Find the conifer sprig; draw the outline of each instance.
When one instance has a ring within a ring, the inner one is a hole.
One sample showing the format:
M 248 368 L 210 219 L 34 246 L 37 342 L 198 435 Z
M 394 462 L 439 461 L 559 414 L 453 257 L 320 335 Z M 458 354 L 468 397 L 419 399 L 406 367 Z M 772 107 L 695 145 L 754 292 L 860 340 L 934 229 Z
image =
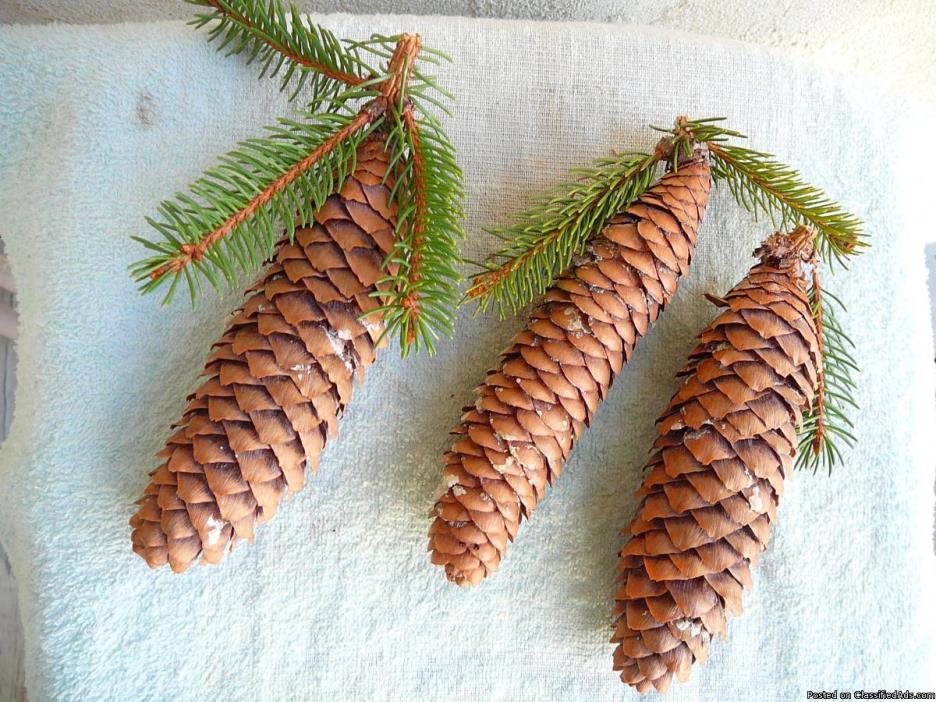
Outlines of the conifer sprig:
M 854 345 L 841 326 L 836 313 L 845 309 L 841 301 L 821 286 L 818 270 L 814 265 L 811 284 L 808 294 L 819 334 L 822 363 L 819 373 L 819 387 L 811 408 L 804 415 L 800 431 L 796 468 L 816 471 L 822 466 L 831 474 L 833 467 L 842 462 L 841 444 L 852 448 L 857 440 L 852 433 L 853 424 L 848 415 L 850 410 L 860 409 L 852 396 L 857 386 L 853 376 L 860 371 L 852 352 Z
M 290 100 L 302 93 L 306 96 L 308 110 L 314 112 L 324 107 L 328 108 L 344 86 L 356 86 L 373 76 L 374 70 L 360 60 L 358 52 L 340 41 L 328 30 L 309 21 L 293 6 L 285 6 L 277 0 L 188 0 L 195 5 L 210 8 L 209 12 L 197 14 L 189 23 L 198 28 L 209 26 L 207 37 L 221 51 L 226 50 L 227 55 L 247 54 L 248 63 L 260 64 L 260 77 L 279 77 L 281 90 L 291 89 Z
M 314 214 L 353 168 L 357 146 L 374 125 L 371 113 L 351 114 L 324 113 L 302 115 L 302 121 L 281 120 L 279 126 L 269 128 L 267 136 L 244 141 L 190 186 L 189 193 L 177 193 L 174 199 L 161 202 L 157 210 L 159 218 L 147 220 L 164 238 L 157 243 L 140 237 L 132 237 L 154 254 L 131 266 L 131 275 L 140 282 L 142 292 L 151 292 L 169 283 L 164 300 L 170 303 L 181 279 L 185 279 L 193 305 L 205 279 L 216 289 L 237 283 L 239 271 L 254 271 L 272 256 L 279 237 L 277 222 L 286 228 L 286 235 L 292 240 L 296 222 L 311 222 Z
M 455 148 L 445 133 L 436 113 L 451 113 L 446 102 L 455 99 L 434 78 L 420 70 L 419 63 L 410 62 L 403 69 L 410 79 L 401 84 L 395 102 L 387 108 L 391 116 L 386 148 L 390 156 L 390 167 L 395 179 L 392 195 L 398 206 L 396 240 L 386 262 L 395 264 L 396 273 L 383 278 L 384 290 L 374 294 L 382 299 L 386 335 L 398 337 L 403 355 L 422 348 L 433 354 L 437 338 L 451 336 L 454 330 L 454 312 L 459 298 L 458 241 L 463 235 L 462 222 L 464 217 L 462 173 L 457 163 Z M 354 49 L 391 61 L 398 38 L 376 35 L 367 40 L 353 43 Z M 419 51 L 420 60 L 433 64 L 450 61 L 446 54 L 422 46 Z
M 655 181 L 656 167 L 663 156 L 659 153 L 629 152 L 599 160 L 594 166 L 570 171 L 576 179 L 557 186 L 543 195 L 530 209 L 517 216 L 515 223 L 489 231 L 505 242 L 504 247 L 479 265 L 484 269 L 475 276 L 466 296 L 477 300 L 482 311 L 495 306 L 502 316 L 509 311 L 514 312 L 530 303 L 547 289 L 555 277 L 571 264 L 575 256 L 582 254 L 589 239 L 601 230 L 609 219 L 626 207 Z
M 302 94 L 310 107 L 273 127 L 264 136 L 243 142 L 183 192 L 159 205 L 157 217 L 148 220 L 161 236 L 158 242 L 136 237 L 152 254 L 131 266 L 131 273 L 145 293 L 165 287 L 167 303 L 184 279 L 194 304 L 205 280 L 216 288 L 237 282 L 240 271 L 251 272 L 272 256 L 283 231 L 291 242 L 297 226 L 305 226 L 355 166 L 357 146 L 377 130 L 386 137 L 390 175 L 395 180 L 390 196 L 398 212 L 397 240 L 383 267 L 398 271 L 383 280 L 382 300 L 386 333 L 400 336 L 402 354 L 421 347 L 433 352 L 435 338 L 452 333 L 457 294 L 457 241 L 462 235 L 463 191 L 454 149 L 436 115 L 454 98 L 420 67 L 449 60 L 444 54 L 423 46 L 418 35 L 376 36 L 364 41 L 339 41 L 333 34 L 303 18 L 295 8 L 274 0 L 189 0 L 210 10 L 192 20 L 197 27 L 209 25 L 208 37 L 229 54 L 243 54 L 261 66 L 261 75 L 279 77 L 281 89 L 290 89 L 292 98 Z M 379 71 L 362 59 L 362 54 L 382 64 Z
M 861 220 L 845 210 L 822 190 L 804 181 L 797 170 L 776 160 L 771 154 L 728 143 L 729 138 L 744 139 L 748 138 L 739 132 L 722 127 L 718 123 L 722 118 L 699 121 L 687 127 L 699 142 L 708 144 L 713 179 L 716 184 L 725 183 L 736 201 L 755 216 L 762 215 L 767 216 L 775 228 L 785 230 L 801 224 L 808 226 L 817 232 L 816 249 L 827 264 L 837 263 L 845 265 L 849 257 L 860 253 L 868 245 L 863 234 Z
M 388 145 L 392 160 L 399 153 L 395 190 L 399 195 L 397 237 L 389 258 L 397 267 L 396 275 L 385 277 L 381 282 L 389 286 L 389 294 L 380 294 L 384 299 L 385 334 L 398 336 L 405 355 L 411 349 L 425 348 L 434 352 L 434 341 L 441 336 L 450 336 L 454 330 L 454 311 L 458 301 L 458 240 L 462 235 L 461 222 L 463 218 L 461 172 L 455 159 L 455 151 L 437 120 L 430 115 L 417 119 L 411 102 L 404 107 L 402 125 L 391 132 Z
M 503 248 L 478 265 L 483 269 L 475 275 L 466 297 L 477 300 L 482 311 L 495 306 L 501 314 L 519 310 L 541 294 L 605 224 L 653 184 L 660 154 L 631 153 L 596 162 L 595 167 L 573 171 L 578 179 L 558 186 L 544 195 L 512 225 L 491 230 L 506 242 Z M 669 159 L 677 171 L 679 160 L 690 157 L 697 145 L 703 144 L 708 148 L 714 182 L 726 184 L 737 202 L 756 215 L 767 215 L 779 230 L 804 223 L 819 233 L 816 246 L 825 261 L 842 263 L 867 247 L 859 220 L 836 204 L 823 191 L 804 182 L 797 171 L 775 160 L 772 156 L 727 142 L 747 137 L 720 124 L 724 118 L 689 119 L 680 117 L 672 128 L 653 128 L 666 133 L 672 145 Z

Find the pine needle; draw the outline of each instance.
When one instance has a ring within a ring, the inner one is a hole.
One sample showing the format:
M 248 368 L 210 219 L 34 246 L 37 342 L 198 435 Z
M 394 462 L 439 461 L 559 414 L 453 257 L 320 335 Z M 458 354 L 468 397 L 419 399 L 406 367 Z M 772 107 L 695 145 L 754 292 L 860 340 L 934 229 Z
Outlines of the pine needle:
M 361 60 L 356 50 L 343 44 L 328 30 L 309 21 L 293 5 L 287 6 L 277 0 L 188 0 L 193 5 L 210 8 L 210 12 L 198 14 L 189 23 L 198 28 L 209 26 L 207 38 L 228 55 L 246 54 L 248 63 L 260 66 L 260 77 L 279 78 L 281 91 L 289 90 L 291 100 L 303 93 L 307 101 L 306 109 L 313 112 L 328 108 L 345 86 L 358 86 L 376 72 Z
M 170 302 L 183 280 L 193 306 L 207 283 L 216 289 L 237 283 L 241 272 L 253 272 L 272 256 L 283 232 L 291 242 L 297 227 L 310 225 L 316 212 L 355 167 L 357 146 L 376 130 L 386 134 L 390 166 L 387 176 L 395 179 L 390 202 L 399 214 L 395 244 L 383 267 L 393 292 L 382 308 L 387 333 L 399 334 L 403 356 L 418 348 L 433 352 L 435 339 L 452 334 L 458 296 L 457 241 L 463 234 L 462 176 L 453 147 L 435 114 L 450 113 L 451 95 L 423 70 L 423 64 L 437 65 L 448 60 L 443 53 L 423 46 L 418 35 L 374 36 L 365 41 L 339 41 L 331 32 L 304 19 L 296 9 L 277 0 L 189 0 L 210 10 L 191 21 L 197 27 L 209 26 L 208 39 L 228 54 L 243 54 L 261 66 L 261 76 L 279 77 L 281 89 L 303 96 L 309 107 L 290 119 L 282 119 L 264 135 L 239 144 L 181 194 L 160 204 L 157 217 L 146 220 L 159 234 L 155 241 L 133 236 L 150 254 L 129 268 L 143 293 L 165 288 L 164 302 Z M 361 56 L 377 56 L 386 67 L 376 71 Z
M 171 280 L 164 302 L 170 302 L 184 271 L 193 305 L 201 288 L 201 279 L 206 279 L 215 289 L 221 289 L 223 281 L 232 286 L 238 281 L 237 270 L 251 272 L 272 256 L 282 226 L 291 241 L 298 221 L 301 226 L 312 222 L 314 213 L 336 189 L 353 166 L 357 145 L 373 130 L 363 126 L 335 143 L 335 138 L 354 125 L 354 115 L 326 113 L 322 115 L 306 115 L 306 121 L 281 120 L 279 126 L 269 128 L 266 136 L 244 141 L 190 186 L 188 193 L 177 193 L 174 199 L 163 201 L 158 208 L 159 217 L 148 221 L 162 236 L 161 243 L 133 237 L 154 253 L 131 266 L 131 276 L 140 283 L 141 292 L 152 292 Z M 297 169 L 312 154 L 323 151 L 330 143 L 330 148 L 302 170 Z M 196 275 L 188 274 L 189 266 L 194 266 Z
M 475 275 L 467 296 L 477 300 L 482 311 L 495 306 L 501 316 L 517 311 L 545 292 L 557 275 L 570 266 L 575 256 L 582 254 L 589 239 L 600 231 L 611 217 L 619 213 L 655 180 L 660 155 L 631 152 L 598 161 L 593 167 L 571 171 L 576 179 L 559 185 L 543 196 L 528 210 L 517 216 L 513 224 L 489 231 L 505 241 L 505 246 L 480 265 L 484 269 Z
M 860 409 L 853 397 L 857 387 L 854 377 L 860 370 L 852 353 L 854 344 L 844 331 L 836 315 L 845 310 L 843 303 L 819 284 L 818 274 L 814 271 L 813 282 L 808 292 L 821 340 L 822 360 L 819 381 L 819 390 L 811 408 L 804 414 L 799 433 L 799 442 L 796 468 L 815 472 L 821 467 L 829 472 L 842 461 L 842 445 L 852 449 L 856 442 L 849 413 Z

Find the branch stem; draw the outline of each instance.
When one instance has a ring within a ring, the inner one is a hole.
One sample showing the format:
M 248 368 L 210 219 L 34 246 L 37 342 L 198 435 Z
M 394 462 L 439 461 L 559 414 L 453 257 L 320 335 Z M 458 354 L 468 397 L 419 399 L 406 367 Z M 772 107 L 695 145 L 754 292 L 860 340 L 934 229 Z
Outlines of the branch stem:
M 817 391 L 815 399 L 815 407 L 816 429 L 812 440 L 811 447 L 815 455 L 819 454 L 825 441 L 827 429 L 826 416 L 826 397 L 825 358 L 822 295 L 822 290 L 818 266 L 814 265 L 812 271 L 813 304 L 815 308 L 814 317 L 816 323 L 820 362 L 817 377 Z
M 207 0 L 208 4 L 219 13 L 254 33 L 267 45 L 290 60 L 297 64 L 335 80 L 350 86 L 356 86 L 362 84 L 366 79 L 350 73 L 336 70 L 326 65 L 307 58 L 292 51 L 287 47 L 273 40 L 258 30 L 254 23 L 247 18 L 234 12 L 222 4 L 221 0 Z
M 305 172 L 344 141 L 378 118 L 386 109 L 386 98 L 379 97 L 361 109 L 354 119 L 302 159 L 293 165 L 283 174 L 250 200 L 245 207 L 232 215 L 221 225 L 195 243 L 184 244 L 181 248 L 182 253 L 151 272 L 150 276 L 154 281 L 169 272 L 177 273 L 192 262 L 201 260 L 209 249 L 214 246 L 238 226 L 253 215 L 256 210 L 282 191 Z
M 412 291 L 401 301 L 411 322 L 420 315 L 419 296 L 414 287 L 421 277 L 422 249 L 425 243 L 425 227 L 427 211 L 425 172 L 418 126 L 414 117 L 412 105 L 408 104 L 403 112 L 403 120 L 408 133 L 412 151 L 414 198 L 414 206 L 411 246 L 411 254 L 407 279 L 407 286 Z M 411 344 L 415 339 L 415 329 L 412 323 L 408 326 L 407 341 Z
M 416 34 L 409 34 L 405 33 L 400 36 L 387 67 L 388 78 L 380 86 L 380 91 L 392 105 L 398 98 L 409 80 L 421 47 L 421 37 Z
M 561 229 L 556 229 L 541 239 L 532 247 L 519 256 L 509 260 L 496 269 L 488 271 L 477 276 L 466 294 L 468 298 L 474 299 L 484 297 L 499 283 L 510 276 L 513 272 L 519 269 L 524 263 L 552 245 L 560 238 L 563 233 Z
M 409 79 L 413 64 L 420 48 L 421 40 L 418 35 L 402 34 L 388 65 L 388 77 L 380 86 L 380 95 L 364 105 L 350 122 L 290 168 L 256 195 L 241 209 L 233 214 L 214 230 L 204 236 L 196 243 L 182 244 L 180 254 L 153 270 L 149 276 L 154 281 L 169 273 L 179 273 L 192 262 L 201 260 L 209 249 L 214 246 L 268 202 L 343 142 L 382 116 L 397 99 Z M 421 223 L 425 216 L 425 197 L 420 195 L 424 181 L 420 157 L 414 154 L 414 165 L 417 169 L 417 227 L 423 227 Z M 408 125 L 418 154 L 418 133 L 415 129 L 415 122 L 410 110 Z M 225 12 L 238 22 L 247 22 L 242 18 L 232 15 L 222 8 L 219 0 L 207 0 L 220 12 Z M 422 245 L 421 228 L 414 231 L 415 239 Z

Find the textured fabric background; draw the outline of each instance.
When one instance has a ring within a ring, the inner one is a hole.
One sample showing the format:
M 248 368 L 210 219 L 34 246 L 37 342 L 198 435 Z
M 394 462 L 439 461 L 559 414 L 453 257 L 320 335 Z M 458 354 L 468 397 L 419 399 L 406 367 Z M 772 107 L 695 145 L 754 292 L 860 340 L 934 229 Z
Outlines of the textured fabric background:
M 722 191 L 712 201 L 693 268 L 672 305 L 624 372 L 556 487 L 521 533 L 499 575 L 472 592 L 456 590 L 428 563 L 425 550 L 428 511 L 448 436 L 473 386 L 520 323 L 463 316 L 457 339 L 436 357 L 402 362 L 389 350 L 361 388 L 320 472 L 249 545 L 240 546 L 220 567 L 197 569 L 183 576 L 151 571 L 130 551 L 127 521 L 165 436 L 238 294 L 206 299 L 193 315 L 183 299 L 168 310 L 137 296 L 124 270 L 140 252 L 127 242 L 160 197 L 183 187 L 221 151 L 283 111 L 282 100 L 237 59 L 223 59 L 181 23 L 0 29 L 0 183 L 0 227 L 20 289 L 19 391 L 13 429 L 0 450 L 0 535 L 18 582 L 27 646 L 27 685 L 31 699 L 385 699 L 604 700 L 626 695 L 610 669 L 609 614 L 620 528 L 630 517 L 655 418 L 676 385 L 672 375 L 713 311 L 700 293 L 728 289 L 750 265 L 749 252 L 770 227 L 752 224 Z M 850 321 L 863 367 L 857 449 L 833 477 L 796 475 L 784 499 L 781 522 L 732 634 L 670 699 L 788 700 L 804 698 L 806 689 L 901 687 L 934 690 L 932 491 L 933 370 L 922 252 L 929 211 L 918 137 L 933 123 L 900 101 L 762 49 L 667 32 L 621 27 L 344 15 L 323 18 L 342 37 L 414 29 L 457 59 L 442 78 L 460 97 L 458 117 L 449 123 L 466 172 L 469 197 L 468 256 L 482 255 L 494 245 L 480 230 L 520 207 L 526 194 L 555 182 L 567 168 L 616 149 L 652 146 L 648 123 L 668 123 L 675 114 L 724 115 L 758 147 L 778 153 L 865 218 L 876 248 L 830 285 L 850 302 Z

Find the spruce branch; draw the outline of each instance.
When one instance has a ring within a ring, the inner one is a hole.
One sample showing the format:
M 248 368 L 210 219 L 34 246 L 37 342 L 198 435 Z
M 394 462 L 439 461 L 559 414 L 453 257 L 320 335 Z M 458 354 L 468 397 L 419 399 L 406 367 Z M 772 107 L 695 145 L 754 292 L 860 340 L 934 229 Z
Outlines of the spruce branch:
M 662 129 L 668 134 L 657 145 L 653 153 L 627 152 L 599 160 L 591 167 L 572 170 L 573 180 L 558 185 L 537 199 L 528 210 L 517 216 L 513 224 L 489 230 L 505 242 L 504 246 L 478 265 L 482 270 L 475 275 L 466 297 L 477 301 L 481 312 L 495 307 L 501 316 L 517 311 L 545 292 L 557 275 L 570 266 L 575 258 L 583 253 L 589 240 L 603 229 L 610 219 L 621 212 L 654 183 L 660 162 L 669 161 L 676 171 L 681 161 L 692 159 L 700 139 L 697 134 L 705 134 L 711 119 L 693 120 L 680 116 L 671 129 Z
M 347 174 L 360 138 L 359 133 L 380 115 L 380 103 L 374 102 L 368 110 L 360 112 L 351 120 L 336 116 L 319 121 L 342 126 L 326 137 L 326 131 L 310 130 L 310 142 L 317 144 L 315 148 L 260 188 L 249 200 L 231 198 L 238 190 L 238 181 L 252 181 L 257 184 L 264 177 L 263 166 L 270 163 L 276 173 L 288 164 L 274 161 L 283 146 L 257 140 L 242 143 L 240 150 L 231 152 L 222 160 L 223 166 L 192 186 L 192 193 L 202 196 L 204 202 L 217 203 L 218 209 L 212 210 L 187 195 L 176 195 L 176 202 L 162 202 L 163 221 L 153 225 L 167 234 L 175 222 L 185 222 L 186 240 L 174 242 L 167 237 L 170 245 L 163 256 L 155 256 L 134 272 L 150 279 L 143 285 L 157 287 L 170 273 L 175 277 L 167 295 L 170 300 L 178 279 L 189 265 L 203 263 L 200 271 L 217 287 L 218 278 L 212 271 L 212 265 L 232 284 L 235 280 L 232 269 L 224 257 L 213 249 L 230 236 L 228 250 L 246 271 L 256 267 L 256 262 L 271 257 L 276 242 L 270 236 L 251 236 L 251 228 L 258 222 L 278 219 L 288 224 L 290 239 L 294 230 L 291 209 L 303 212 L 321 207 L 334 188 L 334 174 Z M 214 228 L 209 228 L 214 217 L 222 210 L 228 202 L 228 217 Z M 285 190 L 295 183 L 302 201 L 294 203 Z M 294 125 L 295 145 L 301 145 L 298 138 L 307 125 Z M 311 168 L 328 171 L 317 180 L 308 176 Z M 195 278 L 187 274 L 191 295 L 195 294 Z M 312 217 L 309 213 L 299 217 L 307 221 Z
M 778 161 L 770 154 L 735 145 L 709 141 L 714 181 L 726 183 L 736 200 L 755 215 L 762 214 L 767 215 L 776 228 L 783 229 L 800 224 L 807 224 L 818 232 L 817 249 L 827 265 L 836 262 L 844 266 L 848 257 L 860 253 L 867 245 L 861 229 L 861 221 L 827 196 L 824 191 L 803 181 L 798 171 Z
M 380 281 L 381 290 L 373 294 L 381 300 L 385 326 L 384 335 L 398 336 L 403 355 L 422 348 L 433 354 L 435 341 L 442 336 L 451 336 L 454 330 L 454 313 L 458 300 L 458 240 L 463 236 L 462 221 L 464 217 L 462 173 L 457 164 L 456 153 L 437 116 L 437 112 L 451 113 L 444 101 L 454 99 L 432 77 L 420 71 L 415 56 L 434 64 L 449 59 L 440 52 L 424 47 L 416 36 L 408 37 L 412 44 L 408 52 L 400 53 L 398 38 L 375 35 L 367 40 L 353 43 L 353 48 L 390 61 L 388 72 L 394 78 L 383 83 L 383 89 L 396 96 L 388 107 L 389 130 L 386 146 L 395 182 L 391 195 L 397 204 L 397 228 L 394 246 L 387 258 L 385 270 L 396 269 Z M 399 63 L 399 70 L 394 70 L 394 56 L 410 56 Z
M 477 300 L 482 311 L 495 307 L 502 316 L 509 311 L 515 312 L 530 303 L 547 289 L 555 277 L 571 264 L 575 256 L 582 254 L 589 239 L 601 230 L 609 219 L 621 211 L 653 183 L 657 164 L 665 157 L 660 149 L 653 153 L 629 152 L 599 160 L 593 167 L 571 170 L 576 179 L 559 185 L 544 195 L 528 210 L 518 215 L 513 225 L 492 229 L 491 233 L 505 241 L 505 245 L 480 265 L 483 270 L 474 276 L 466 297 Z
M 203 276 L 218 289 L 222 278 L 230 284 L 236 283 L 235 265 L 245 272 L 254 270 L 273 254 L 276 241 L 275 222 L 283 222 L 291 240 L 297 220 L 308 223 L 352 167 L 357 146 L 369 132 L 366 128 L 380 117 L 379 102 L 374 102 L 369 109 L 353 116 L 341 114 L 310 115 L 305 122 L 281 121 L 279 127 L 269 128 L 269 136 L 247 140 L 220 159 L 220 163 L 191 185 L 189 194 L 178 193 L 174 200 L 163 201 L 158 209 L 161 218 L 147 220 L 163 237 L 163 241 L 156 243 L 137 237 L 133 238 L 155 253 L 131 267 L 131 275 L 139 281 L 143 292 L 150 292 L 171 280 L 164 302 L 170 302 L 180 280 L 185 277 L 193 305 Z
M 854 375 L 860 371 L 851 350 L 855 347 L 836 318 L 836 312 L 845 310 L 841 301 L 822 287 L 818 267 L 814 263 L 811 283 L 808 293 L 818 333 L 821 362 L 819 369 L 817 392 L 811 407 L 804 415 L 800 433 L 796 468 L 817 471 L 821 465 L 831 473 L 834 466 L 843 461 L 840 443 L 852 448 L 857 440 L 851 432 L 853 425 L 848 415 L 848 409 L 857 410 L 858 406 L 853 397 L 856 386 Z
M 436 123 L 428 118 L 416 119 L 414 103 L 408 101 L 403 108 L 401 128 L 391 132 L 388 145 L 392 162 L 400 163 L 396 177 L 395 191 L 400 194 L 396 241 L 388 259 L 398 266 L 396 274 L 383 279 L 390 292 L 381 294 L 384 299 L 386 334 L 399 336 L 404 355 L 410 348 L 434 351 L 434 341 L 441 336 L 450 336 L 454 329 L 454 310 L 457 305 L 459 275 L 455 265 L 458 260 L 458 240 L 462 237 L 463 201 L 462 175 L 455 158 L 454 148 Z
M 341 44 L 325 30 L 304 24 L 293 7 L 290 18 L 277 0 L 199 0 L 197 4 L 211 6 L 213 14 L 200 16 L 195 24 L 217 21 L 210 34 L 235 54 L 249 49 L 251 59 L 259 58 L 276 74 L 287 63 L 284 86 L 298 70 L 306 70 L 339 87 L 318 95 L 320 112 L 303 111 L 293 120 L 283 119 L 264 136 L 241 143 L 183 192 L 159 205 L 157 218 L 148 220 L 162 238 L 156 241 L 133 237 L 152 253 L 129 268 L 145 293 L 169 284 L 163 301 L 170 302 L 181 280 L 186 281 L 193 305 L 205 279 L 216 288 L 237 282 L 237 269 L 247 272 L 258 268 L 273 255 L 283 227 L 290 242 L 297 227 L 311 224 L 315 213 L 355 167 L 356 150 L 363 140 L 378 132 L 386 136 L 392 204 L 399 213 L 395 244 L 384 264 L 385 277 L 379 293 L 387 333 L 400 334 L 402 354 L 421 347 L 433 352 L 433 341 L 441 334 L 451 335 L 457 297 L 457 241 L 462 235 L 462 177 L 453 148 L 434 112 L 448 110 L 444 102 L 452 97 L 435 80 L 418 69 L 420 59 L 437 64 L 445 55 L 422 46 L 419 35 L 376 36 L 366 41 Z M 386 58 L 385 69 L 376 72 L 357 57 L 363 51 Z
M 331 102 L 344 86 L 359 86 L 372 76 L 374 70 L 361 61 L 356 51 L 344 45 L 328 30 L 312 23 L 301 15 L 294 5 L 287 7 L 278 0 L 189 0 L 193 4 L 210 8 L 210 12 L 197 15 L 191 22 L 197 29 L 210 24 L 208 39 L 230 55 L 246 53 L 249 63 L 257 62 L 261 66 L 260 76 L 279 77 L 281 91 L 292 87 L 291 100 L 308 87 L 308 111 L 316 111 L 324 104 Z

